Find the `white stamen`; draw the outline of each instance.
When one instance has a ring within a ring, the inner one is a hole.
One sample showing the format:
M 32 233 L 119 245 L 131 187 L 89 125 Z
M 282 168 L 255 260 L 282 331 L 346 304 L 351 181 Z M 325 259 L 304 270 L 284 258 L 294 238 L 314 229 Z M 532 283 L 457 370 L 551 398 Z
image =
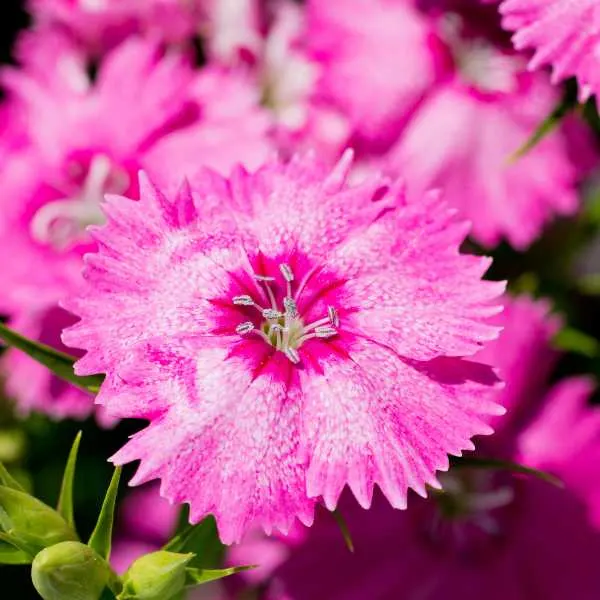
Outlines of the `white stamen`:
M 338 333 L 336 329 L 332 327 L 318 327 L 315 329 L 315 333 L 316 337 L 321 338 L 328 338 L 334 336 Z
M 262 312 L 263 317 L 267 319 L 278 319 L 284 316 L 282 313 L 275 309 L 264 309 Z
M 275 281 L 275 278 L 270 276 L 266 276 L 262 275 L 254 274 L 254 278 L 258 281 L 265 282 L 271 282 Z
M 254 330 L 254 325 L 252 322 L 248 321 L 240 324 L 236 327 L 236 333 L 243 335 L 250 332 Z
M 248 295 L 243 295 L 239 296 L 235 296 L 232 300 L 235 305 L 253 306 L 254 304 L 254 300 Z
M 339 325 L 339 316 L 336 309 L 332 306 L 328 306 L 328 317 L 330 322 L 334 327 L 338 327 Z
M 298 364 L 300 362 L 300 358 L 299 354 L 296 349 L 289 347 L 285 349 L 285 354 L 290 361 L 294 364 Z
M 293 298 L 289 297 L 285 297 L 283 302 L 284 304 L 286 317 L 295 318 L 298 314 L 297 307 L 296 303 Z
M 289 265 L 283 263 L 279 265 L 280 270 L 286 282 L 290 282 L 294 281 L 294 275 L 292 270 Z

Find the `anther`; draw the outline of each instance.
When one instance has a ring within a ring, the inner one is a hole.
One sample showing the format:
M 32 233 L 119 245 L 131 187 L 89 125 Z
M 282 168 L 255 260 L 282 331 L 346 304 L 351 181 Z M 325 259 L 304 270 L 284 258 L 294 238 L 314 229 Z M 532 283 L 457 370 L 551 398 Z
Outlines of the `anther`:
M 298 364 L 300 362 L 300 358 L 299 354 L 296 349 L 289 347 L 285 349 L 285 354 L 288 359 L 294 364 Z
M 264 282 L 270 282 L 275 281 L 275 278 L 271 276 L 266 276 L 262 275 L 254 274 L 254 278 L 259 281 Z
M 278 319 L 284 316 L 282 313 L 275 309 L 269 308 L 262 310 L 262 314 L 265 319 Z
M 238 296 L 234 296 L 232 300 L 234 305 L 254 306 L 254 301 L 251 296 L 247 295 L 242 295 Z
M 297 307 L 296 303 L 293 298 L 289 297 L 285 297 L 283 302 L 285 309 L 285 314 L 291 318 L 295 318 L 298 314 Z
M 283 263 L 279 265 L 280 270 L 286 282 L 290 282 L 294 281 L 294 275 L 292 270 L 288 264 L 284 263 Z
M 236 327 L 236 333 L 243 335 L 250 332 L 254 330 L 254 325 L 252 322 L 248 321 L 240 324 Z
M 328 317 L 330 322 L 334 327 L 338 327 L 339 325 L 339 316 L 336 309 L 332 306 L 328 306 Z
M 323 326 L 315 328 L 315 333 L 316 337 L 321 338 L 328 338 L 337 335 L 337 330 L 332 327 Z

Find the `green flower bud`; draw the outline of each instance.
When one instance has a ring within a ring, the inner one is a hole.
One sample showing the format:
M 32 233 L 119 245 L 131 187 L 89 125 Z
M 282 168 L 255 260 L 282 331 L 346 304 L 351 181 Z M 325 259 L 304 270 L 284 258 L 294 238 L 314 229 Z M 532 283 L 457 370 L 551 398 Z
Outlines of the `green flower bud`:
M 184 589 L 186 578 L 186 566 L 194 556 L 194 554 L 182 554 L 163 551 L 158 551 L 144 556 L 134 562 L 124 576 L 124 584 L 122 598 L 140 600 L 169 600 L 180 593 Z
M 63 541 L 76 540 L 76 534 L 59 513 L 39 500 L 24 492 L 0 485 L 0 528 L 11 537 L 24 549 L 28 551 L 33 555 L 45 548 Z
M 42 550 L 35 558 L 32 564 L 32 580 L 35 588 L 44 600 L 98 600 L 112 575 L 109 566 L 94 550 L 79 542 L 67 541 Z

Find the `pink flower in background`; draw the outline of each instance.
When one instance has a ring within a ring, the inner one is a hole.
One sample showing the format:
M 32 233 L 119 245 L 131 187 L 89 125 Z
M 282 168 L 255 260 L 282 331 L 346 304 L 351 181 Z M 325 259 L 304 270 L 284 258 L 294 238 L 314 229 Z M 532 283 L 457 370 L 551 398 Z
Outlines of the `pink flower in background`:
M 560 354 L 551 345 L 552 338 L 561 329 L 562 320 L 560 316 L 551 313 L 550 303 L 545 300 L 534 300 L 526 295 L 514 297 L 506 296 L 504 311 L 494 318 L 494 323 L 503 327 L 502 332 L 498 339 L 490 342 L 474 359 L 497 368 L 501 377 L 505 382 L 505 386 L 497 396 L 497 400 L 508 412 L 502 416 L 491 421 L 496 434 L 490 441 L 494 443 L 507 437 L 513 441 L 515 430 L 522 426 L 523 420 L 528 418 L 532 411 L 537 410 L 547 388 L 548 379 Z
M 597 562 L 600 555 L 600 534 L 589 527 L 583 507 L 570 491 L 533 479 L 519 479 L 505 474 L 460 470 L 445 478 L 446 493 L 431 500 L 412 498 L 408 512 L 393 511 L 378 493 L 370 511 L 363 511 L 348 495 L 342 499 L 340 510 L 348 524 L 355 547 L 355 553 L 348 552 L 337 525 L 329 515 L 319 515 L 304 545 L 294 548 L 288 561 L 275 570 L 268 591 L 256 593 L 261 600 L 313 600 L 318 597 L 334 600 L 479 600 L 483 598 L 494 600 L 518 599 L 523 600 L 595 600 L 600 590 L 597 574 Z M 252 560 L 260 562 L 262 555 L 256 554 Z
M 94 83 L 86 75 L 84 58 L 61 36 L 28 36 L 20 46 L 25 68 L 4 70 L 3 76 L 18 137 L 18 151 L 9 152 L 0 170 L 0 180 L 5 191 L 1 199 L 0 240 L 4 247 L 10 247 L 15 258 L 4 265 L 0 307 L 14 319 L 13 324 L 26 323 L 28 331 L 45 331 L 44 342 L 61 349 L 59 320 L 53 327 L 47 319 L 60 313 L 55 309 L 60 298 L 75 292 L 81 284 L 82 255 L 96 247 L 84 228 L 104 220 L 100 206 L 105 192 L 122 193 L 137 198 L 137 171 L 144 167 L 166 186 L 181 181 L 187 168 L 195 170 L 205 163 L 226 173 L 233 164 L 243 160 L 253 167 L 272 149 L 267 137 L 269 122 L 256 103 L 256 94 L 242 75 L 207 68 L 198 75 L 183 56 L 173 53 L 164 56 L 155 45 L 133 39 L 105 56 Z M 48 371 L 22 357 L 14 359 L 22 368 L 6 370 L 10 386 L 22 408 L 44 410 L 56 416 L 68 416 L 67 407 L 73 407 L 72 416 L 81 417 L 85 400 L 91 411 L 92 399 L 68 386 L 56 386 Z M 57 400 L 56 390 L 67 393 L 68 401 Z M 37 373 L 37 388 L 27 373 Z
M 140 203 L 113 196 L 104 206 L 109 223 L 94 231 L 101 251 L 88 257 L 86 294 L 66 304 L 82 320 L 64 333 L 65 343 L 88 350 L 76 366 L 79 374 L 105 372 L 108 377 L 98 399 L 112 416 L 145 418 L 151 422 L 113 458 L 118 464 L 141 459 L 133 484 L 161 478 L 161 494 L 173 502 L 190 502 L 192 522 L 214 513 L 224 542 L 236 541 L 253 525 L 287 532 L 295 518 L 310 524 L 318 498 L 331 510 L 347 483 L 362 506 L 368 506 L 376 483 L 395 507 L 404 508 L 408 487 L 424 495 L 426 483 L 436 487 L 435 471 L 448 468 L 448 456 L 472 447 L 471 436 L 492 432 L 484 420 L 502 410 L 488 397 L 497 380 L 491 368 L 462 359 L 496 336 L 499 329 L 483 322 L 498 310 L 492 302 L 504 287 L 502 283 L 480 281 L 490 262 L 484 258 L 458 254 L 467 229 L 434 193 L 409 203 L 399 185 L 375 178 L 353 188 L 346 183 L 350 154 L 330 173 L 311 158 L 295 158 L 288 164 L 269 162 L 254 174 L 238 168 L 228 180 L 202 169 L 173 201 L 143 180 Z
M 204 0 L 29 0 L 29 8 L 38 27 L 45 31 L 58 31 L 66 33 L 74 40 L 93 53 L 100 54 L 114 47 L 132 35 L 144 34 L 157 39 L 175 43 L 184 41 L 198 34 L 202 20 Z
M 556 215 L 572 215 L 579 206 L 577 186 L 582 177 L 585 160 L 581 162 L 578 157 L 587 153 L 590 147 L 582 143 L 574 160 L 563 128 L 549 135 L 523 156 L 513 156 L 532 135 L 540 123 L 540 116 L 549 114 L 558 101 L 558 96 L 542 74 L 528 74 L 520 57 L 505 53 L 475 41 L 463 43 L 457 56 L 458 71 L 455 77 L 431 92 L 387 157 L 389 171 L 408 173 L 408 182 L 417 192 L 435 186 L 443 188 L 450 204 L 460 209 L 462 215 L 472 221 L 474 239 L 487 247 L 493 247 L 503 239 L 522 251 L 538 238 L 546 224 Z
M 135 490 L 129 493 L 121 505 L 114 545 L 111 554 L 111 564 L 118 574 L 125 572 L 132 562 L 144 554 L 158 550 L 167 542 L 176 529 L 178 514 L 178 508 L 169 504 L 166 500 L 160 497 L 158 486 L 150 485 Z
M 582 102 L 586 101 L 591 95 L 600 93 L 600 6 L 596 0 L 504 0 L 500 6 L 500 11 L 503 16 L 503 26 L 508 30 L 516 32 L 513 37 L 514 46 L 520 50 L 532 48 L 535 52 L 530 64 L 530 69 L 537 69 L 542 66 L 552 65 L 552 83 L 557 83 L 570 77 L 576 77 L 579 83 L 579 95 Z
M 600 529 L 600 408 L 589 405 L 589 400 L 594 390 L 595 384 L 589 377 L 572 377 L 555 386 L 546 401 L 537 420 L 521 437 L 519 441 L 520 458 L 529 465 L 555 473 L 589 505 L 592 522 Z
M 317 97 L 337 108 L 350 120 L 353 133 L 353 145 L 359 150 L 384 152 L 395 139 L 419 102 L 449 67 L 447 51 L 434 32 L 433 25 L 408 2 L 399 2 L 395 0 L 333 0 L 328 2 L 309 0 L 307 7 L 307 53 L 321 69 L 316 91 Z

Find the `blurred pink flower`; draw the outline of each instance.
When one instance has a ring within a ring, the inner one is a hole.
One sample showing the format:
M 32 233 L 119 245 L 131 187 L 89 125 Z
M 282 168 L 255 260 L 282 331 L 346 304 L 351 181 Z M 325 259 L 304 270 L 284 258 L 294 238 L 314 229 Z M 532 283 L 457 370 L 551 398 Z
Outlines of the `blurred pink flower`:
M 572 158 L 564 128 L 549 135 L 523 156 L 514 156 L 539 126 L 541 118 L 554 108 L 559 98 L 543 74 L 528 74 L 520 57 L 503 52 L 481 42 L 460 40 L 457 55 L 458 70 L 456 76 L 432 91 L 420 108 L 387 158 L 387 168 L 392 171 L 406 173 L 410 184 L 418 193 L 433 186 L 443 188 L 450 204 L 460 209 L 462 215 L 473 222 L 473 237 L 486 247 L 494 247 L 504 238 L 517 249 L 526 249 L 541 233 L 543 228 L 554 215 L 572 215 L 579 206 L 577 187 L 583 176 L 583 170 L 588 161 Z M 586 155 L 590 147 L 583 143 L 575 156 Z
M 144 34 L 156 39 L 174 43 L 182 42 L 199 33 L 203 13 L 202 6 L 205 0 L 29 0 L 29 8 L 35 20 L 35 24 L 44 31 L 66 33 L 72 38 L 94 54 L 100 54 L 111 49 L 133 35 Z
M 550 303 L 545 300 L 534 300 L 526 295 L 514 297 L 505 296 L 504 311 L 494 318 L 494 323 L 503 327 L 499 338 L 489 343 L 474 359 L 497 368 L 506 385 L 497 395 L 497 401 L 508 411 L 505 415 L 492 419 L 491 423 L 495 431 L 495 435 L 490 441 L 494 443 L 507 436 L 514 439 L 516 429 L 520 428 L 523 422 L 533 411 L 537 410 L 547 388 L 548 380 L 559 354 L 551 345 L 552 338 L 560 329 L 562 322 L 561 317 L 551 313 Z
M 549 395 L 536 421 L 519 439 L 519 458 L 531 466 L 557 474 L 570 489 L 574 490 L 589 507 L 592 521 L 600 530 L 600 408 L 588 404 L 595 387 L 594 383 L 589 377 L 572 377 L 555 386 Z
M 595 600 L 600 590 L 597 574 L 597 564 L 600 553 L 600 534 L 589 526 L 582 506 L 573 494 L 536 479 L 521 479 L 497 473 L 459 470 L 445 477 L 446 493 L 435 499 L 412 498 L 409 510 L 404 512 L 393 511 L 380 495 L 376 495 L 371 511 L 364 511 L 348 496 L 342 499 L 340 509 L 348 524 L 355 546 L 355 553 L 348 552 L 337 526 L 329 515 L 319 514 L 305 544 L 293 550 L 289 559 L 274 572 L 269 589 L 257 596 L 263 600 L 313 600 L 318 597 L 333 600 L 449 600 L 504 600 L 508 599 L 537 600 Z M 260 554 L 252 560 L 261 561 Z
M 393 0 L 309 0 L 307 4 L 307 30 L 305 43 L 308 55 L 320 68 L 316 94 L 319 99 L 337 108 L 349 119 L 353 134 L 352 145 L 359 150 L 383 152 L 391 145 L 418 104 L 430 89 L 449 67 L 447 51 L 435 33 L 433 25 L 408 2 Z
M 59 328 L 47 322 L 61 298 L 76 291 L 81 284 L 82 255 L 96 247 L 84 228 L 104 220 L 100 205 L 105 192 L 120 192 L 137 198 L 137 170 L 144 168 L 165 185 L 180 184 L 188 167 L 195 170 L 204 163 L 224 172 L 240 160 L 254 166 L 271 150 L 266 116 L 258 107 L 253 89 L 241 75 L 208 67 L 198 75 L 183 56 L 173 53 L 165 55 L 153 44 L 133 39 L 105 56 L 94 83 L 85 72 L 86 63 L 76 49 L 60 36 L 27 36 L 20 47 L 24 68 L 3 70 L 2 77 L 9 96 L 8 106 L 16 124 L 9 129 L 11 142 L 0 170 L 0 182 L 4 190 L 0 220 L 0 240 L 16 257 L 4 265 L 0 307 L 17 323 L 28 323 L 28 330 L 46 332 L 54 331 L 55 337 L 45 336 L 45 342 L 60 349 Z M 21 408 L 44 410 L 55 416 L 68 416 L 67 406 L 73 408 L 72 416 L 82 417 L 85 395 L 67 386 L 55 386 L 52 377 L 23 357 L 13 359 L 21 368 L 7 370 L 9 388 L 17 393 Z M 58 400 L 54 393 L 32 397 L 43 390 L 60 390 L 69 400 Z M 37 373 L 38 386 L 34 391 L 27 373 Z
M 600 93 L 600 6 L 596 0 L 504 0 L 500 6 L 500 11 L 503 16 L 503 26 L 508 30 L 516 32 L 513 37 L 514 46 L 519 50 L 533 49 L 535 53 L 529 65 L 532 70 L 545 65 L 551 65 L 553 69 L 552 80 L 556 83 L 574 76 L 578 79 L 580 100 L 584 103 L 591 95 Z
M 362 506 L 368 506 L 376 483 L 395 507 L 404 508 L 408 487 L 424 495 L 426 484 L 436 486 L 435 471 L 447 469 L 450 455 L 472 447 L 471 436 L 492 432 L 484 419 L 502 410 L 488 397 L 497 380 L 491 368 L 462 359 L 496 336 L 499 329 L 483 321 L 498 310 L 492 303 L 505 284 L 480 280 L 490 263 L 486 258 L 458 254 L 467 229 L 434 193 L 409 203 L 400 186 L 375 178 L 353 188 L 346 181 L 352 158 L 348 153 L 331 173 L 312 158 L 294 158 L 288 165 L 273 160 L 251 175 L 240 167 L 227 180 L 204 169 L 172 201 L 143 179 L 140 203 L 114 196 L 104 205 L 109 223 L 94 231 L 101 250 L 87 257 L 85 294 L 66 303 L 82 320 L 64 333 L 65 343 L 88 350 L 76 367 L 79 374 L 105 372 L 108 377 L 97 399 L 113 416 L 145 418 L 151 423 L 113 457 L 117 464 L 142 459 L 133 484 L 161 478 L 161 493 L 173 503 L 190 502 L 192 522 L 214 513 L 223 541 L 231 544 L 253 525 L 287 532 L 295 518 L 310 524 L 317 498 L 332 510 L 347 483 Z

